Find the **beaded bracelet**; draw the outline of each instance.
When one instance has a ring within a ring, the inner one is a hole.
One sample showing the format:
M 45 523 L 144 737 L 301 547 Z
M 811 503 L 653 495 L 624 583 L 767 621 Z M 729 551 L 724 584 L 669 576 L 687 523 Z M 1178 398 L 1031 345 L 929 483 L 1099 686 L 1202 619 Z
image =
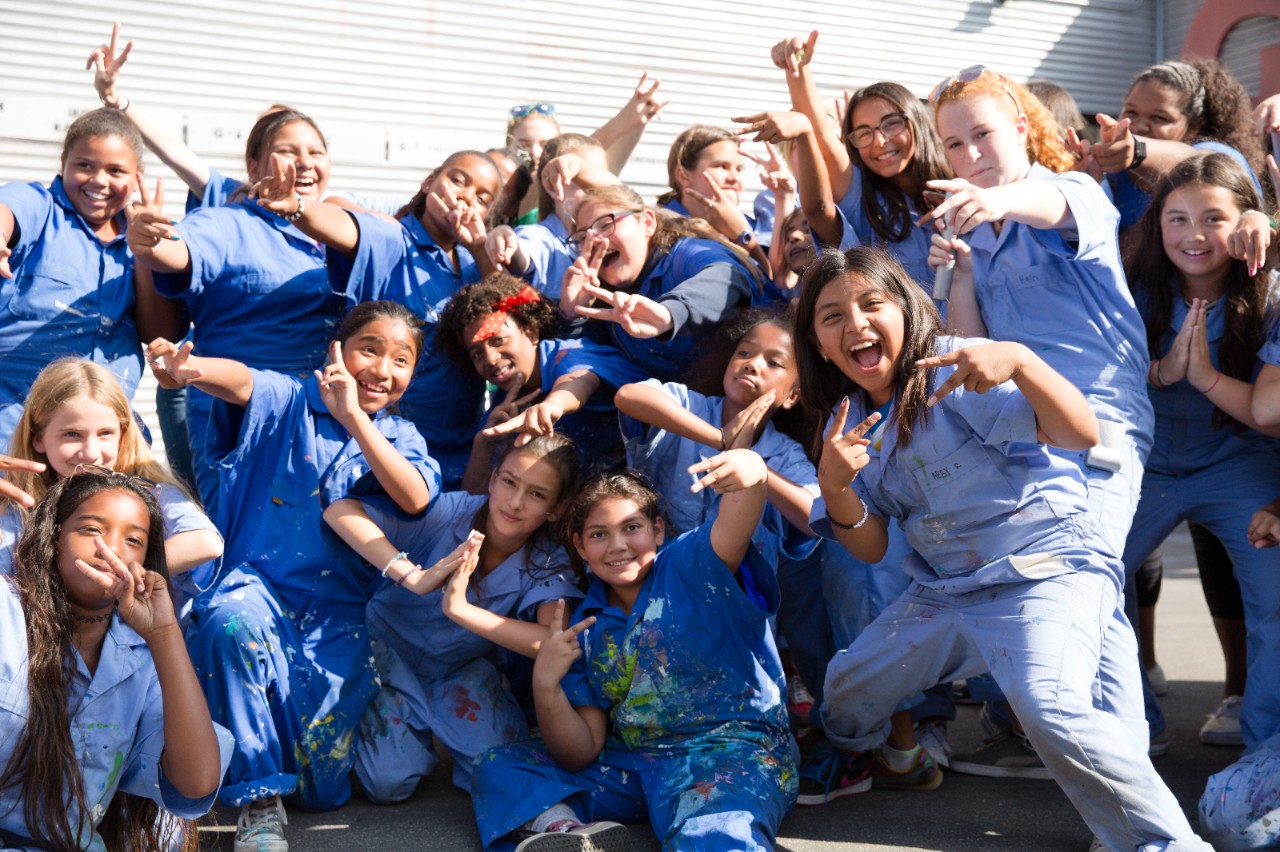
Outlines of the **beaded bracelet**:
M 295 197 L 298 203 L 298 207 L 293 213 L 285 214 L 281 214 L 284 219 L 289 222 L 295 222 L 302 217 L 305 211 L 305 202 L 300 194 L 295 193 Z
M 860 520 L 854 524 L 844 524 L 837 521 L 828 514 L 828 519 L 834 527 L 844 530 L 856 530 L 863 526 L 869 517 L 869 507 L 863 502 L 864 513 Z
M 381 571 L 380 573 L 381 577 L 386 578 L 389 570 L 396 562 L 402 559 L 406 559 L 408 555 L 407 552 L 401 551 L 391 558 Z

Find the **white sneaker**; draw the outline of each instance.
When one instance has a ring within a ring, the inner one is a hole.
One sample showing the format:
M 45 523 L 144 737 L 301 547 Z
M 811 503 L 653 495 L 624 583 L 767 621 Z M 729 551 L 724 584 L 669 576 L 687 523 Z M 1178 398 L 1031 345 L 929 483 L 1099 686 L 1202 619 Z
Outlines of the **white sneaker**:
M 1169 691 L 1169 682 L 1163 670 L 1161 664 L 1157 664 L 1146 670 L 1148 681 L 1154 694 L 1159 697 L 1167 695 Z
M 283 826 L 287 824 L 287 816 L 280 796 L 274 796 L 270 798 L 254 801 L 243 806 L 238 820 L 233 852 L 288 852 L 288 844 L 284 836 Z
M 1240 726 L 1240 717 L 1242 702 L 1242 696 L 1234 695 L 1223 699 L 1201 728 L 1199 734 L 1200 742 L 1211 745 L 1242 746 L 1243 742 Z
M 516 848 L 516 852 L 629 852 L 632 848 L 628 831 L 623 825 L 612 822 L 603 821 L 584 824 L 574 823 L 567 825 L 552 824 L 547 832 L 539 833 L 525 839 Z
M 941 719 L 930 719 L 921 722 L 915 729 L 916 741 L 932 758 L 936 765 L 945 768 L 950 768 L 950 760 L 954 750 L 949 742 L 947 722 Z

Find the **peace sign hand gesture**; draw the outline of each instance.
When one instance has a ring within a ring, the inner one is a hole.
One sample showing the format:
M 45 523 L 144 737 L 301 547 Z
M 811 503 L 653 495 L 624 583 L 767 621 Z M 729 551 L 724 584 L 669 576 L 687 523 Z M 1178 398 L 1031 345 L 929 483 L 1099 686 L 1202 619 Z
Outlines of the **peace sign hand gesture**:
M 628 335 L 640 339 L 646 339 L 660 336 L 670 331 L 674 321 L 668 309 L 660 303 L 638 294 L 631 294 L 620 291 L 611 291 L 586 283 L 583 287 L 587 293 L 605 303 L 609 307 L 594 307 L 580 306 L 576 308 L 578 314 L 585 317 L 608 320 L 619 324 Z
M 177 221 L 167 216 L 163 211 L 164 198 L 162 178 L 157 178 L 155 193 L 149 196 L 146 190 L 144 176 L 140 171 L 136 176 L 136 185 L 140 201 L 135 201 L 126 206 L 124 211 L 128 222 L 127 239 L 131 249 L 135 251 L 152 249 L 164 240 L 179 241 L 180 237 L 173 228 Z
M 330 345 L 329 362 L 323 371 L 315 370 L 315 375 L 320 384 L 322 399 L 330 413 L 350 432 L 353 421 L 364 413 L 359 405 L 357 384 L 354 378 L 346 369 L 342 351 L 341 343 L 335 340 Z
M 145 356 L 148 364 L 161 387 L 171 390 L 183 387 L 203 377 L 202 371 L 188 364 L 194 345 L 193 341 L 187 341 L 179 347 L 173 343 L 163 338 L 157 338 L 146 347 Z
M 165 579 L 157 572 L 146 570 L 136 562 L 127 566 L 99 535 L 95 540 L 97 554 L 106 564 L 105 570 L 79 559 L 75 561 L 76 568 L 118 602 L 120 615 L 144 640 L 150 641 L 151 637 L 162 629 L 176 627 L 177 620 Z
M 839 491 L 847 488 L 857 475 L 871 461 L 867 451 L 870 441 L 863 437 L 882 418 L 878 412 L 873 412 L 862 422 L 846 433 L 844 429 L 850 405 L 846 396 L 841 402 L 825 434 L 818 473 L 821 490 L 825 493 Z
M 608 239 L 588 233 L 581 246 L 579 256 L 567 270 L 562 281 L 560 297 L 560 310 L 562 315 L 569 319 L 575 319 L 579 316 L 578 309 L 588 306 L 592 303 L 593 299 L 587 288 L 591 286 L 600 287 L 599 270 L 607 251 Z
M 551 690 L 557 688 L 573 663 L 582 653 L 578 638 L 580 634 L 595 623 L 596 618 L 591 616 L 563 630 L 557 628 L 564 623 L 566 608 L 565 601 L 561 598 L 557 603 L 551 623 L 552 627 L 550 635 L 541 643 L 533 668 L 533 686 L 535 690 Z
M 116 109 L 120 108 L 120 99 L 115 88 L 120 70 L 127 60 L 134 43 L 128 40 L 122 51 L 116 52 L 121 25 L 117 22 L 113 27 L 109 44 L 102 44 L 90 54 L 85 65 L 86 70 L 93 69 L 95 73 L 94 87 L 103 104 Z
M 271 154 L 271 170 L 249 188 L 248 197 L 256 199 L 260 207 L 282 216 L 291 216 L 297 214 L 302 209 L 302 201 L 296 190 L 296 166 L 277 154 Z

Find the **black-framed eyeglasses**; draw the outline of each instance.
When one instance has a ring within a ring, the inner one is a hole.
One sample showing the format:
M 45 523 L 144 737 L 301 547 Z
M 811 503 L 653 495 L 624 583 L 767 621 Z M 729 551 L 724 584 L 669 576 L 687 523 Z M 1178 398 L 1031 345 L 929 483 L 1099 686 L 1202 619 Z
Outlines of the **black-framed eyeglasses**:
M 902 134 L 908 128 L 908 119 L 903 113 L 891 113 L 885 116 L 876 126 L 860 126 L 852 130 L 846 137 L 850 144 L 857 149 L 862 149 L 871 145 L 877 130 L 884 139 Z
M 524 104 L 515 106 L 510 109 L 509 113 L 512 118 L 521 118 L 530 114 L 535 113 L 543 115 L 556 115 L 556 107 L 552 104 L 544 102 L 538 103 Z
M 119 479 L 154 490 L 159 488 L 160 484 L 147 478 L 132 474 L 128 474 L 95 464 L 80 463 L 73 470 L 73 475 L 91 475 Z
M 617 221 L 640 211 L 624 210 L 606 214 L 595 219 L 587 228 L 575 232 L 569 236 L 567 241 L 575 250 L 580 249 L 582 243 L 590 235 L 595 235 L 601 237 L 607 237 L 613 233 Z

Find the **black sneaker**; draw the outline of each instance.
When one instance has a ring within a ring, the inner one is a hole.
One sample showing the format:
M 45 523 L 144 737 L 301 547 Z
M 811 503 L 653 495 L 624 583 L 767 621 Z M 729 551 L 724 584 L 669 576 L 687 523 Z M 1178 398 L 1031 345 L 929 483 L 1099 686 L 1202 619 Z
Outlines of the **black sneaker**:
M 840 797 L 866 792 L 872 785 L 870 774 L 871 759 L 868 753 L 853 754 L 838 750 L 828 742 L 815 749 L 812 755 L 803 761 L 799 770 L 799 793 L 797 804 L 804 806 L 822 805 Z

